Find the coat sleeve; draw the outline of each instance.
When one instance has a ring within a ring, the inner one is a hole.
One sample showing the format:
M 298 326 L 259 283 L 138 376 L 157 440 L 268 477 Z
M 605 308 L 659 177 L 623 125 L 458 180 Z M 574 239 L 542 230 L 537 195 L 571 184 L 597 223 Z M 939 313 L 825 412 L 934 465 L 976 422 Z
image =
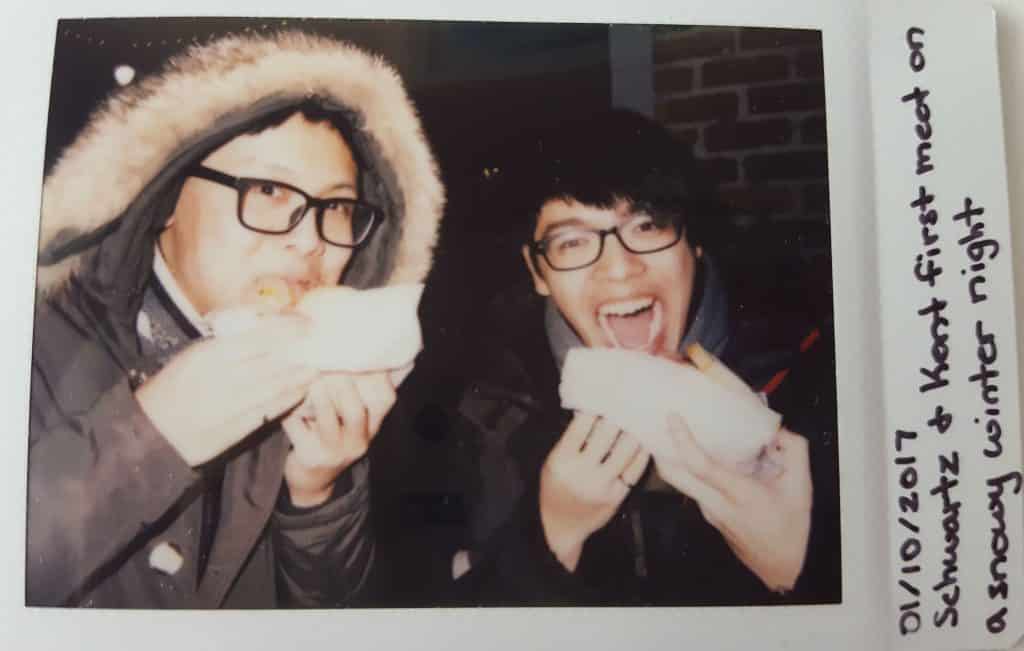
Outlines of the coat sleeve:
M 198 479 L 198 475 L 177 453 L 143 413 L 125 377 L 70 413 L 59 405 L 42 370 L 33 363 L 29 432 L 26 576 L 26 604 L 37 606 L 71 605 L 122 558 L 133 552 L 141 534 L 161 519 Z
M 544 459 L 557 436 L 550 433 L 558 429 L 557 424 L 531 415 L 528 411 L 502 400 L 491 400 L 482 393 L 471 400 L 463 400 L 456 419 L 464 438 L 472 439 L 478 452 L 477 493 L 473 500 L 467 541 L 470 546 L 470 570 L 455 583 L 454 600 L 464 606 L 494 605 L 571 605 L 593 601 L 582 582 L 561 564 L 547 545 L 539 510 L 539 471 Z M 512 453 L 512 437 L 531 431 L 525 436 L 538 445 Z
M 312 509 L 285 508 L 281 501 L 271 520 L 276 560 L 279 601 L 285 607 L 333 607 L 353 605 L 362 594 L 374 562 L 375 546 L 369 519 L 369 461 L 365 456 L 345 472 L 337 482 L 344 482 L 344 489 L 337 491 L 327 503 Z
M 803 569 L 794 589 L 787 597 L 787 603 L 839 603 L 842 596 L 842 549 L 836 390 L 835 384 L 834 337 L 831 324 L 822 324 L 820 339 L 791 365 L 792 371 L 773 396 L 774 408 L 784 414 L 786 426 L 808 439 L 813 489 L 814 493 L 809 541 Z
M 836 603 L 841 601 L 841 588 L 842 580 L 840 514 L 839 504 L 838 467 L 834 450 L 818 441 L 812 441 L 810 448 L 814 497 L 812 506 L 811 523 L 807 552 L 801 574 L 788 599 L 790 603 Z
M 493 533 L 491 537 L 472 554 L 472 568 L 456 584 L 457 601 L 463 606 L 551 606 L 599 603 L 598 595 L 591 593 L 579 578 L 570 572 L 559 562 L 546 543 L 538 507 L 536 490 L 530 490 L 523 496 L 507 521 Z

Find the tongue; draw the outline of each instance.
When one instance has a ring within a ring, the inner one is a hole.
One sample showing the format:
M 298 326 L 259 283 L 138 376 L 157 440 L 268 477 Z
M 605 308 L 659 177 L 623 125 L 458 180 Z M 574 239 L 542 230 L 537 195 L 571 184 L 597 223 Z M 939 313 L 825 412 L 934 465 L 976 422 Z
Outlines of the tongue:
M 620 316 L 608 315 L 607 320 L 608 326 L 613 332 L 616 340 L 621 347 L 632 349 L 641 348 L 648 343 L 654 310 L 648 309 L 635 315 L 629 316 Z

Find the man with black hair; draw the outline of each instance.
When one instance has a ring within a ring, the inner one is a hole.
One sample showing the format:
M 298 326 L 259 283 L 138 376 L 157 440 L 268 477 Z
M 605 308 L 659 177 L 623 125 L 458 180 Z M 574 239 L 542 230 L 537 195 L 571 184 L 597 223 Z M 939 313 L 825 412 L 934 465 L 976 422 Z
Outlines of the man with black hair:
M 94 115 L 45 180 L 41 225 L 39 286 L 33 350 L 28 489 L 27 605 L 111 607 L 230 608 L 351 605 L 362 596 L 374 565 L 375 543 L 370 524 L 367 449 L 396 402 L 395 381 L 385 372 L 358 374 L 324 372 L 280 354 L 308 334 L 308 322 L 296 314 L 268 314 L 253 329 L 235 336 L 212 336 L 211 315 L 246 304 L 268 284 L 296 299 L 314 289 L 341 283 L 360 289 L 424 280 L 444 203 L 442 186 L 418 120 L 395 72 L 382 61 L 347 44 L 295 32 L 269 37 L 227 37 L 178 55 L 158 74 L 117 92 Z
M 501 341 L 487 341 L 475 377 L 459 408 L 480 453 L 480 478 L 467 550 L 454 559 L 460 596 L 465 603 L 525 605 L 755 604 L 839 601 L 839 546 L 834 402 L 817 398 L 835 394 L 825 375 L 819 393 L 770 402 L 786 421 L 773 440 L 771 453 L 784 469 L 779 476 L 748 476 L 714 461 L 696 445 L 683 420 L 676 418 L 669 426 L 680 448 L 679 458 L 651 463 L 651 455 L 636 438 L 599 416 L 561 409 L 558 378 L 568 351 L 575 346 L 628 349 L 689 364 L 681 352 L 695 342 L 752 381 L 766 372 L 738 354 L 747 347 L 735 337 L 724 283 L 708 251 L 716 228 L 707 191 L 689 152 L 656 123 L 635 114 L 617 111 L 583 120 L 538 139 L 533 152 L 519 159 L 525 170 L 509 170 L 502 199 L 529 224 L 521 254 L 539 301 L 506 303 L 516 310 L 500 318 L 519 327 L 505 329 Z M 829 355 L 827 342 L 799 360 L 805 366 L 814 354 Z M 794 368 L 789 383 L 802 373 Z

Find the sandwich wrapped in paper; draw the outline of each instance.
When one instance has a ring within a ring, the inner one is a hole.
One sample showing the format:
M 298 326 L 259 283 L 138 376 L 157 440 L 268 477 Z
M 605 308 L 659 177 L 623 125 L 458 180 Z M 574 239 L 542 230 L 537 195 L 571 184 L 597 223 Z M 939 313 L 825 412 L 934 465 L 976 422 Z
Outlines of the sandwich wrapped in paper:
M 252 328 L 266 314 L 289 309 L 308 317 L 311 323 L 311 333 L 297 344 L 281 351 L 291 360 L 326 371 L 362 372 L 389 371 L 400 372 L 409 368 L 423 345 L 417 309 L 423 289 L 423 284 L 409 284 L 362 290 L 342 286 L 322 287 L 310 290 L 294 302 L 292 290 L 284 280 L 270 278 L 261 280 L 254 289 L 251 304 L 219 311 L 207 317 L 214 336 L 226 336 Z
M 685 421 L 699 447 L 713 459 L 746 474 L 771 474 L 779 470 L 765 452 L 781 426 L 781 415 L 766 406 L 751 389 L 716 359 L 699 348 L 690 353 L 692 366 L 630 350 L 601 348 L 573 348 L 567 355 L 561 377 L 560 394 L 563 407 L 600 415 L 637 438 L 655 459 L 670 459 L 679 454 L 668 425 L 669 414 L 675 413 Z

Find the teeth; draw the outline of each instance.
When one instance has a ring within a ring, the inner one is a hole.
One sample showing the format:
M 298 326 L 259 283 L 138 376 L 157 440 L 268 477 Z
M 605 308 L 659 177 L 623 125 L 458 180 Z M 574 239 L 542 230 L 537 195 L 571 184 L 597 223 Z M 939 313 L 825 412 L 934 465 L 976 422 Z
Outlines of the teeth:
M 649 332 L 648 340 L 646 346 L 650 347 L 656 337 L 661 331 L 663 314 L 662 313 L 661 304 L 659 303 L 655 305 L 654 312 L 654 317 Z
M 622 306 L 635 305 L 632 309 L 627 310 L 622 314 L 627 314 L 649 308 L 653 305 L 653 318 L 651 323 L 645 348 L 649 348 L 660 331 L 662 326 L 662 313 L 661 304 L 656 302 L 651 298 L 602 306 L 598 315 L 598 321 L 602 329 L 615 348 L 623 348 L 608 322 L 609 314 L 615 314 L 612 309 L 617 310 Z
M 603 305 L 599 308 L 599 315 L 604 316 L 608 315 L 623 316 L 635 313 L 648 308 L 654 303 L 654 299 L 650 297 L 645 298 L 635 299 L 614 303 L 610 303 Z

